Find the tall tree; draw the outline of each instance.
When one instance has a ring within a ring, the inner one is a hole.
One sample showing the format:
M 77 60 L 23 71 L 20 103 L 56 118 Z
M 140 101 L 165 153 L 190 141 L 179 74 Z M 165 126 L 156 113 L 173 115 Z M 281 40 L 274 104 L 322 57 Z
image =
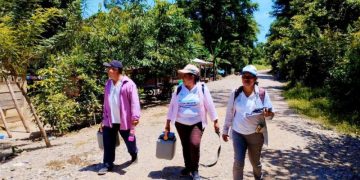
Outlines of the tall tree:
M 294 0 L 288 1 L 276 0 L 273 15 L 277 18 L 271 26 L 266 47 L 266 56 L 271 62 L 275 72 L 282 78 L 290 81 L 292 85 L 300 83 L 308 87 L 325 89 L 326 95 L 332 103 L 333 111 L 345 114 L 352 114 L 349 119 L 350 123 L 359 125 L 360 112 L 357 100 L 359 90 L 359 82 L 353 73 L 359 73 L 356 69 L 359 65 L 358 58 L 358 37 L 360 10 L 360 2 L 352 0 Z
M 195 21 L 199 26 L 205 42 L 205 46 L 211 54 L 223 59 L 227 59 L 235 65 L 239 65 L 239 60 L 245 61 L 249 62 L 250 56 L 245 52 L 251 51 L 254 46 L 254 42 L 256 41 L 256 34 L 258 31 L 257 25 L 254 19 L 253 13 L 257 10 L 257 4 L 253 3 L 249 0 L 231 0 L 227 1 L 209 0 L 178 0 L 177 3 L 180 7 L 184 8 L 186 15 Z M 220 50 L 219 47 L 223 47 Z M 244 62 L 240 62 L 242 65 Z

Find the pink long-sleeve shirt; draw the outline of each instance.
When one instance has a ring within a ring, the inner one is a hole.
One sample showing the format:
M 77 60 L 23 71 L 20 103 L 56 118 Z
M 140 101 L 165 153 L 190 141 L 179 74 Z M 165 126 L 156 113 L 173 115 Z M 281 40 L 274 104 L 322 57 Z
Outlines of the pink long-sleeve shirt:
M 119 98 L 120 118 L 120 129 L 123 130 L 131 129 L 132 121 L 141 119 L 140 118 L 140 103 L 138 95 L 138 91 L 136 85 L 131 79 L 126 76 L 124 76 L 122 80 L 123 82 L 120 92 Z M 104 98 L 103 121 L 102 120 L 103 125 L 108 127 L 112 127 L 111 110 L 109 102 L 109 98 L 112 80 L 110 78 L 106 83 L 104 93 L 105 94 Z
M 211 121 L 214 121 L 218 119 L 218 116 L 209 90 L 204 84 L 204 92 L 203 94 L 201 82 L 196 84 L 198 91 L 200 102 L 200 115 L 203 129 L 204 128 L 205 128 L 207 124 L 207 113 L 210 117 Z M 167 116 L 167 119 L 172 121 L 170 122 L 174 123 L 177 120 L 179 107 L 179 101 L 178 96 L 176 90 L 175 90 L 172 95 Z M 183 88 L 187 88 L 183 85 L 182 89 Z

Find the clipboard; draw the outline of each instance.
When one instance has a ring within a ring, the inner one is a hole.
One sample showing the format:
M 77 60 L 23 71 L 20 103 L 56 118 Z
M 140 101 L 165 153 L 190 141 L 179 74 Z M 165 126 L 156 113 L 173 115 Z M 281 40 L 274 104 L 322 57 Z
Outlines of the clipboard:
M 250 120 L 254 121 L 258 120 L 257 121 L 269 120 L 273 119 L 274 116 L 265 117 L 263 111 L 262 107 L 261 109 L 256 109 L 251 113 L 246 113 L 245 117 L 246 115 L 246 119 L 247 118 Z M 270 111 L 272 111 L 272 108 L 269 108 Z
M 251 121 L 253 121 L 257 123 L 257 126 L 255 130 L 256 133 L 263 133 L 263 132 L 265 129 L 266 125 L 264 113 L 262 112 L 260 113 L 254 112 L 250 114 L 246 114 L 246 118 Z
M 251 114 L 247 113 L 246 115 L 246 119 L 247 118 L 250 120 L 259 121 L 260 120 L 264 120 L 265 118 L 263 113 L 249 113 Z

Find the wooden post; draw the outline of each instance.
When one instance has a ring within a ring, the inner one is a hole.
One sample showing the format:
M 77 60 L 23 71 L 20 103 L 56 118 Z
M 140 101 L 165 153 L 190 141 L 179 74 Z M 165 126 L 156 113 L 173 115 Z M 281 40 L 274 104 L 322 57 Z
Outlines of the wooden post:
M 21 91 L 23 96 L 26 100 L 30 108 L 31 112 L 33 115 L 37 124 L 37 126 L 38 126 L 43 137 L 46 145 L 46 147 L 51 147 L 51 144 L 47 136 L 46 132 L 41 124 L 40 120 L 36 113 L 36 111 L 33 105 L 30 100 L 30 99 L 27 95 L 25 91 L 17 81 L 16 83 L 18 87 Z
M 25 98 L 22 97 L 21 99 L 23 106 L 21 108 L 21 112 L 23 116 L 25 116 L 26 108 L 25 106 L 26 102 Z M 24 83 L 27 81 L 23 81 L 22 88 L 23 86 L 26 91 L 26 85 L 28 84 Z
M 0 118 L 2 121 L 4 125 L 4 126 L 9 138 L 12 138 L 12 134 L 10 132 L 9 128 L 8 128 L 4 113 L 2 108 L 0 106 L 0 115 L 1 117 Z
M 12 98 L 15 105 L 15 107 L 19 115 L 20 119 L 21 119 L 23 124 L 25 128 L 27 133 L 31 132 L 30 131 L 30 130 L 27 123 L 26 122 L 24 117 L 20 110 L 20 108 L 16 100 L 16 98 L 12 87 L 11 86 L 10 82 L 6 77 L 5 80 L 6 78 L 6 83 L 10 92 Z
M 204 79 L 206 82 L 207 77 L 206 73 L 207 69 L 206 65 L 204 65 Z

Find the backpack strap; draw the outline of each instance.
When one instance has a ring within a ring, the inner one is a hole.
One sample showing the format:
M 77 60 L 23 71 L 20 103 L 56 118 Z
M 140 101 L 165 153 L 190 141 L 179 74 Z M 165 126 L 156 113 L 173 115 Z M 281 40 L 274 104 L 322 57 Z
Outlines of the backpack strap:
M 234 118 L 236 113 L 236 112 L 234 108 L 235 104 L 235 101 L 236 99 L 243 90 L 243 86 L 241 86 L 235 90 L 234 99 L 233 104 L 233 108 Z
M 180 92 L 182 88 L 182 87 L 180 84 L 177 88 L 176 94 L 177 96 Z M 204 86 L 205 86 L 203 82 L 201 85 L 202 87 L 202 91 L 204 95 Z
M 177 96 L 180 92 L 182 88 L 182 86 L 180 84 L 177 88 L 176 94 Z
M 204 83 L 200 84 L 202 85 L 202 91 L 204 95 L 204 85 L 205 87 Z
M 261 87 L 259 87 L 259 96 L 263 104 L 264 104 L 265 94 L 265 89 Z M 234 102 L 235 100 L 243 90 L 243 86 L 240 86 L 240 87 L 236 89 L 234 97 Z
M 265 93 L 265 89 L 260 87 L 259 90 L 259 96 L 264 106 Z
M 263 105 L 264 105 L 265 93 L 265 89 L 260 87 L 259 88 L 259 96 L 261 100 Z M 241 86 L 235 90 L 234 100 L 233 107 L 235 106 L 235 101 L 236 99 L 243 90 L 243 86 Z M 234 111 L 234 117 L 236 112 L 234 109 L 233 113 Z
M 243 86 L 241 86 L 235 90 L 234 100 L 235 102 L 235 100 L 243 90 Z

